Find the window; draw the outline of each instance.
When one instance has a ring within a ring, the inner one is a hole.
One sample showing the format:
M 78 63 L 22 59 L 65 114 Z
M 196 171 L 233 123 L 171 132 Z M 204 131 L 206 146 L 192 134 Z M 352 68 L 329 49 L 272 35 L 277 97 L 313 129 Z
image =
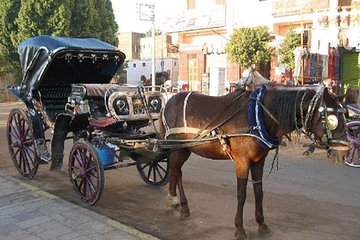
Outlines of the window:
M 133 68 L 136 68 L 136 63 L 133 63 Z
M 145 61 L 144 63 L 143 61 L 142 66 L 145 67 L 146 65 Z
M 197 91 L 201 89 L 199 89 L 198 72 L 198 63 L 197 54 L 189 54 L 188 57 L 188 75 L 189 85 L 189 89 L 193 91 Z

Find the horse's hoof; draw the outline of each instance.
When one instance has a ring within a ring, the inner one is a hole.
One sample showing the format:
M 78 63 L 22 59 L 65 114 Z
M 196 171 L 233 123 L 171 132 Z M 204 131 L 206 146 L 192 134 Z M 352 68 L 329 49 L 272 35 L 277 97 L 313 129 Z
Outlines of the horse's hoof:
M 236 240 L 247 240 L 249 239 L 247 235 L 244 230 L 236 230 L 235 235 Z
M 167 201 L 169 206 L 174 209 L 178 208 L 180 206 L 179 201 L 177 197 L 178 196 L 171 196 L 169 193 L 167 196 Z
M 310 152 L 308 151 L 304 151 L 302 155 L 305 156 L 309 156 Z
M 259 226 L 257 230 L 258 234 L 262 237 L 267 237 L 271 235 L 271 230 L 266 226 L 268 225 L 264 224 L 260 226 Z
M 184 219 L 184 220 L 189 218 L 190 216 L 190 211 L 182 211 L 181 209 L 180 214 L 181 218 Z
M 178 210 L 180 208 L 180 204 L 176 204 L 172 205 L 170 203 L 170 207 L 174 210 Z

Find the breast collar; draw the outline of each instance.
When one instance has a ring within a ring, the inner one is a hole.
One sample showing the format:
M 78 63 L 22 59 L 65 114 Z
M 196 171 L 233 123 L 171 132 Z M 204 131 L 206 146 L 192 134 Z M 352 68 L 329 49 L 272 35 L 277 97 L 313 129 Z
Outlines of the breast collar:
M 267 87 L 263 86 L 260 88 L 258 88 L 251 93 L 250 97 L 250 101 L 248 111 L 248 119 L 250 127 L 250 133 L 257 136 L 259 141 L 258 142 L 263 148 L 268 149 L 275 149 L 280 143 L 279 139 L 271 137 L 267 131 L 265 123 L 264 112 L 261 105 L 264 101 L 265 92 Z

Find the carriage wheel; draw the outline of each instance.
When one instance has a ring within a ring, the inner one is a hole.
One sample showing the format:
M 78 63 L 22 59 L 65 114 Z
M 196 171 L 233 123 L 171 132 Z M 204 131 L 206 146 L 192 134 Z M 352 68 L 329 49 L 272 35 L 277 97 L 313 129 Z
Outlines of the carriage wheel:
M 69 171 L 70 181 L 72 185 L 73 190 L 75 194 L 84 204 L 88 206 L 92 205 L 96 203 L 100 197 L 102 193 L 104 185 L 104 171 L 95 147 L 88 142 L 84 141 L 79 141 L 75 143 L 70 153 L 69 160 Z
M 32 127 L 26 112 L 21 109 L 14 109 L 10 112 L 7 124 L 7 135 L 9 150 L 11 156 L 14 164 L 20 174 L 24 177 L 30 179 L 35 176 L 38 168 L 39 164 L 35 150 L 34 145 Z
M 140 176 L 146 184 L 153 186 L 162 186 L 166 184 L 168 182 L 169 178 L 169 158 L 165 158 L 161 160 L 154 160 L 142 161 L 136 164 L 137 168 L 137 169 L 140 175 Z
M 348 129 L 347 136 L 348 140 L 351 144 L 351 148 L 345 160 L 345 164 L 346 164 L 352 167 L 360 167 L 360 121 L 355 121 L 347 123 L 347 131 Z

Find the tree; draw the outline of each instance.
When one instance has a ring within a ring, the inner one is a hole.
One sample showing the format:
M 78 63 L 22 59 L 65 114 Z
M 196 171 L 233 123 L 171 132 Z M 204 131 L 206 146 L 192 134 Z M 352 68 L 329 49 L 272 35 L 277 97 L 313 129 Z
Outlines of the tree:
M 0 3 L 0 73 L 15 72 L 13 73 L 19 72 L 18 57 L 15 46 L 13 45 L 12 40 L 13 36 L 17 33 L 17 25 L 15 21 L 18 15 L 20 8 L 21 4 L 21 0 L 2 0 Z
M 18 31 L 13 42 L 14 45 L 16 46 L 22 41 L 28 38 L 33 37 L 39 35 L 43 35 L 68 36 L 70 32 L 70 22 L 71 12 L 69 9 L 69 0 L 58 1 L 56 0 L 27 0 L 22 2 L 18 17 L 16 21 L 18 27 Z
M 110 43 L 117 46 L 118 42 L 117 34 L 118 28 L 113 11 L 111 1 L 109 0 L 71 0 L 71 10 L 72 8 L 70 27 L 70 36 L 83 37 L 93 37 Z
M 227 44 L 226 50 L 231 61 L 238 64 L 243 67 L 250 68 L 254 64 L 261 63 L 265 63 L 270 62 L 271 52 L 267 45 L 271 38 L 267 27 L 263 26 L 258 27 L 250 28 L 240 28 L 235 30 Z
M 81 37 L 94 37 L 110 43 L 116 46 L 118 41 L 116 36 L 118 29 L 110 0 L 9 0 L 0 0 L 0 74 L 8 72 L 18 75 L 20 71 L 19 58 L 17 54 L 17 48 L 20 42 L 28 38 L 40 35 L 66 36 Z
M 100 29 L 96 29 L 96 33 L 95 36 L 100 39 L 104 41 L 106 41 L 112 44 L 117 46 L 118 44 L 117 31 L 118 33 L 118 26 L 115 20 L 115 18 L 111 2 L 110 0 L 95 0 L 95 4 L 97 11 L 98 18 L 97 19 L 100 25 Z
M 293 52 L 295 48 L 301 44 L 301 34 L 297 34 L 292 27 L 287 33 L 284 41 L 281 45 L 277 52 L 280 58 L 280 63 L 286 68 L 292 72 L 294 70 L 295 66 L 295 61 L 294 54 Z
M 97 12 L 95 6 L 95 0 L 82 0 L 80 1 L 72 0 L 70 4 L 71 13 L 70 30 L 70 36 L 77 37 L 89 37 L 91 36 L 95 37 L 94 34 L 95 31 L 99 31 L 100 27 Z

